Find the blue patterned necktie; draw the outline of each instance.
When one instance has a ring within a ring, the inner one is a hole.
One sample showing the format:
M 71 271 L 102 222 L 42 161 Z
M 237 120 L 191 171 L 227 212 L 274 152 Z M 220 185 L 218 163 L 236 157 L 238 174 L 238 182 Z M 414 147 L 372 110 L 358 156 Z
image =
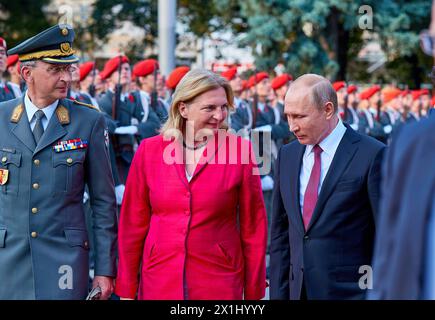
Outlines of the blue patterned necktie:
M 45 116 L 44 112 L 42 110 L 38 110 L 35 114 L 36 120 L 37 118 L 35 126 L 33 130 L 33 134 L 36 144 L 38 144 L 44 132 L 44 129 L 42 124 L 42 120 Z

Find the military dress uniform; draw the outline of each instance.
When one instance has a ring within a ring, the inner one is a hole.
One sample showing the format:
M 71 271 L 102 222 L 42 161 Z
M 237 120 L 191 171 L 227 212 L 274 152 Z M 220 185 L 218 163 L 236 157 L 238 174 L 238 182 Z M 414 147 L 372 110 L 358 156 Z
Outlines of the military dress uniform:
M 57 100 L 51 105 L 32 114 L 35 109 L 26 93 L 25 97 L 1 103 L 0 108 L 0 274 L 0 299 L 84 299 L 88 293 L 89 255 L 89 239 L 86 227 L 83 203 L 84 184 L 89 186 L 95 229 L 95 275 L 114 277 L 116 273 L 115 266 L 115 253 L 117 229 L 115 197 L 106 141 L 107 129 L 104 116 L 89 106 L 66 99 Z M 75 35 L 71 27 L 63 25 L 50 28 L 12 49 L 10 53 L 19 53 L 21 61 L 37 59 L 51 63 L 72 63 L 77 61 L 70 46 Z

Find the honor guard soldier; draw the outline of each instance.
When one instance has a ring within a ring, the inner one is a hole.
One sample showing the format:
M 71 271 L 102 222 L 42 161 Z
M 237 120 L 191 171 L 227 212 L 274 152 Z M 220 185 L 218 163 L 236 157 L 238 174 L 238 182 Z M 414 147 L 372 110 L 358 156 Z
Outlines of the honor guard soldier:
M 89 289 L 89 239 L 86 227 L 83 200 L 84 186 L 88 185 L 92 205 L 95 240 L 95 273 L 93 287 L 100 287 L 102 291 L 101 299 L 107 299 L 112 291 L 112 279 L 116 275 L 115 254 L 117 231 L 115 196 L 107 145 L 107 131 L 105 117 L 91 106 L 65 99 L 71 80 L 71 64 L 78 61 L 72 48 L 75 31 L 68 25 L 56 25 L 40 33 L 9 50 L 9 54 L 18 54 L 21 64 L 21 74 L 28 88 L 23 97 L 2 103 L 0 107 L 0 212 L 0 299 L 85 299 Z
M 138 124 L 142 121 L 144 114 L 143 108 L 128 91 L 131 78 L 131 71 L 128 58 L 125 56 L 117 56 L 107 61 L 103 70 L 100 74 L 101 78 L 107 82 L 108 90 L 97 100 L 100 108 L 107 116 L 111 144 L 110 146 L 112 170 L 115 183 L 116 196 L 118 206 L 122 203 L 123 192 L 128 173 L 134 154 L 134 149 L 138 132 Z
M 234 110 L 230 113 L 228 117 L 229 121 L 229 126 L 238 134 L 246 138 L 249 138 L 249 134 L 252 124 L 253 119 L 251 110 L 248 103 L 240 97 L 243 89 L 243 85 L 242 80 L 239 75 L 237 71 L 237 67 L 235 66 L 221 73 L 220 75 L 228 80 L 233 90 L 234 96 Z
M 158 116 L 162 125 L 165 123 L 168 117 L 166 102 L 158 97 L 157 88 L 157 82 L 159 77 L 161 77 L 159 70 L 159 66 L 158 62 L 154 59 L 147 59 L 137 63 L 133 69 L 133 74 L 135 75 L 139 89 L 139 92 L 143 92 L 147 100 L 149 105 Z
M 20 97 L 21 93 L 20 86 L 14 83 L 7 81 L 3 80 L 3 75 L 15 58 L 8 59 L 7 54 L 7 45 L 4 39 L 0 37 L 0 102 L 11 100 Z

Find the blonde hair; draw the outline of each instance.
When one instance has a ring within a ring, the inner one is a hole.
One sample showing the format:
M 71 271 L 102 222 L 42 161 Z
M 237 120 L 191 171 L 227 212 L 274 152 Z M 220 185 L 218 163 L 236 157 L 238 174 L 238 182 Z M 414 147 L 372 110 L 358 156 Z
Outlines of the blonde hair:
M 173 93 L 172 101 L 170 106 L 168 119 L 160 131 L 164 135 L 173 135 L 174 132 L 182 132 L 185 120 L 181 115 L 179 109 L 179 104 L 183 102 L 188 103 L 190 102 L 200 95 L 208 91 L 220 88 L 224 88 L 230 109 L 234 109 L 233 104 L 234 97 L 232 89 L 228 81 L 219 75 L 204 69 L 195 69 L 190 71 L 183 77 Z M 225 129 L 228 129 L 228 125 L 224 122 L 221 126 Z

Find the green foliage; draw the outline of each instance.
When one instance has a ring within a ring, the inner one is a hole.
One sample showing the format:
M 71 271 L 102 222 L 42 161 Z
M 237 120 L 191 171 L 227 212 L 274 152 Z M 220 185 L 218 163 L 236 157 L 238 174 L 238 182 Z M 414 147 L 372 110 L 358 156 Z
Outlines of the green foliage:
M 9 49 L 26 39 L 40 32 L 49 26 L 48 22 L 42 11 L 43 7 L 49 3 L 49 0 L 16 0 L 12 1 L 8 0 L 0 0 L 0 35 L 6 39 Z

